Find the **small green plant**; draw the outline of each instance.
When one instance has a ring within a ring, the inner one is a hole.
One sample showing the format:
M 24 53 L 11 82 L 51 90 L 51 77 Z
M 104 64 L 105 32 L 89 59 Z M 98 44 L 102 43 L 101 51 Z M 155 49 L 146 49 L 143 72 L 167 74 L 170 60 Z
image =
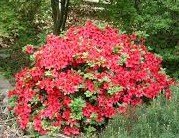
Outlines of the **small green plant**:
M 118 116 L 113 120 L 109 123 L 108 127 L 100 134 L 100 138 L 157 138 L 155 137 L 162 138 L 174 138 L 179 137 L 179 124 L 178 126 L 179 118 L 179 87 L 175 86 L 176 87 L 172 87 L 173 95 L 172 99 L 168 102 L 162 95 L 156 99 L 153 100 L 149 106 L 145 106 L 145 105 L 142 106 L 137 108 L 136 112 L 129 117 L 128 115 L 124 116 Z

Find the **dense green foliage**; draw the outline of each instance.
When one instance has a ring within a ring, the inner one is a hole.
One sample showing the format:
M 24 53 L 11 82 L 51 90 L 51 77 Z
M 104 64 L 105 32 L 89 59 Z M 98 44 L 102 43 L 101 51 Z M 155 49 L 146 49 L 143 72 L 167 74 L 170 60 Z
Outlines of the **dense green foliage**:
M 150 103 L 152 104 L 147 106 L 138 107 L 137 112 L 132 112 L 127 116 L 119 116 L 115 118 L 115 119 L 111 121 L 105 131 L 101 134 L 100 135 L 101 138 L 152 138 L 156 137 L 161 138 L 175 138 L 179 136 L 179 124 L 178 126 L 179 118 L 179 107 L 178 109 L 179 103 L 179 87 L 174 87 L 172 88 L 173 92 L 173 97 L 170 101 L 166 101 L 164 97 L 162 95 L 157 99 Z
M 0 1 L 0 37 L 8 37 L 10 36 L 13 29 L 14 29 L 15 31 L 16 27 L 19 27 L 19 21 L 17 20 L 15 12 L 11 9 L 8 8 L 11 6 L 10 3 L 6 3 L 5 1 Z M 20 29 L 18 28 L 16 29 Z
M 10 77 L 16 72 L 25 66 L 29 66 L 29 57 L 28 57 L 22 53 L 22 49 L 25 45 L 30 44 L 36 45 L 41 44 L 45 39 L 43 37 L 50 33 L 49 32 L 51 25 L 47 25 L 47 24 L 51 24 L 51 16 L 49 4 L 49 1 L 42 1 L 37 4 L 37 1 L 19 0 L 13 0 L 9 1 L 4 0 L 0 1 L 0 35 L 0 39 L 2 40 L 0 43 L 0 71 L 3 71 L 6 77 Z
M 166 1 L 160 0 L 159 1 L 153 0 L 148 0 L 144 1 L 136 0 L 119 0 L 113 0 L 113 2 L 109 5 L 107 5 L 106 10 L 110 17 L 109 18 L 113 20 L 116 25 L 120 25 L 121 28 L 130 32 L 131 31 L 142 31 L 146 32 L 146 34 L 153 36 L 157 36 L 157 39 L 161 39 L 162 41 L 162 38 L 171 43 L 174 45 L 176 45 L 178 34 L 179 36 L 178 20 L 179 2 L 177 2 L 173 0 L 164 0 Z
M 35 17 L 35 16 L 39 11 L 40 13 L 40 7 L 42 3 L 42 0 L 9 0 L 9 3 L 13 5 L 15 10 L 21 18 L 25 18 L 26 20 L 33 21 Z

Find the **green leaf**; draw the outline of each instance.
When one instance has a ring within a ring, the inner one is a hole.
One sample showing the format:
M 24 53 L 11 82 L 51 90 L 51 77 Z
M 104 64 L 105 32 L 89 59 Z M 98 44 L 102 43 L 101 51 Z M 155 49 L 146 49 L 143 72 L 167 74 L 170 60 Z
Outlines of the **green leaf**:
M 35 61 L 35 59 L 34 55 L 30 55 L 30 59 L 31 61 Z
M 90 80 L 95 79 L 94 74 L 90 73 L 85 73 L 84 76 L 85 79 L 92 79 Z
M 47 71 L 45 71 L 45 76 L 52 76 L 52 72 L 49 70 Z
M 95 113 L 92 113 L 90 117 L 91 119 L 96 120 L 96 118 L 99 116 Z
M 93 93 L 87 90 L 84 94 L 85 94 L 86 97 L 90 97 L 94 94 Z
M 32 105 L 33 103 L 36 104 L 41 100 L 39 100 L 39 96 L 37 95 L 35 95 L 32 100 L 31 103 Z
M 95 63 L 91 62 L 86 63 L 91 67 L 94 67 L 95 65 Z
M 115 87 L 111 87 L 108 91 L 107 93 L 111 95 L 112 95 L 123 90 L 123 87 L 121 86 L 113 86 Z
M 97 129 L 91 126 L 89 126 L 83 129 L 86 131 L 86 137 L 87 137 L 91 138 L 94 133 L 96 130 Z
M 76 98 L 71 102 L 70 107 L 72 112 L 71 117 L 74 119 L 80 120 L 83 116 L 82 112 L 83 106 L 84 108 L 86 104 L 84 100 L 80 97 L 79 97 L 77 98 Z
M 12 98 L 8 99 L 8 104 L 10 107 L 14 107 L 16 103 L 17 99 L 17 96 L 13 96 Z
M 113 53 L 118 54 L 120 51 L 122 47 L 123 46 L 115 46 L 113 49 Z
M 79 113 L 73 113 L 71 114 L 71 118 L 78 120 L 81 120 L 83 116 L 83 113 L 81 112 L 77 112 Z
M 124 53 L 121 55 L 119 62 L 118 60 L 118 64 L 122 66 L 122 65 L 126 63 L 126 62 L 129 57 L 129 55 Z
M 99 79 L 99 82 L 110 82 L 111 80 L 106 76 L 101 79 Z

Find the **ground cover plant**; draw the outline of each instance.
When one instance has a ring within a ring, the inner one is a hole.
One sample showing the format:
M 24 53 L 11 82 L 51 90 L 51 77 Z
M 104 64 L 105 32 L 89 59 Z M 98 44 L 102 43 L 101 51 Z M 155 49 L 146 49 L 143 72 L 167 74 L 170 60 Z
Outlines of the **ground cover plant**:
M 85 26 L 77 27 L 72 27 L 66 32 L 64 36 L 59 36 L 49 35 L 46 40 L 45 44 L 39 48 L 29 45 L 24 48 L 24 52 L 30 55 L 32 62 L 31 67 L 25 68 L 16 74 L 16 82 L 14 90 L 9 92 L 10 104 L 9 108 L 16 117 L 20 128 L 29 132 L 39 133 L 40 134 L 63 133 L 67 135 L 77 135 L 82 132 L 87 133 L 98 130 L 107 124 L 108 120 L 112 118 L 119 113 L 124 113 L 128 106 L 134 106 L 146 103 L 155 98 L 162 93 L 167 98 L 171 97 L 170 86 L 174 81 L 166 75 L 161 65 L 162 59 L 161 57 L 148 51 L 144 44 L 144 40 L 134 34 L 130 35 L 120 33 L 119 31 L 108 26 L 104 28 L 100 28 L 94 25 L 89 20 Z
M 100 134 L 100 138 L 151 138 L 155 137 L 164 138 L 175 138 L 179 136 L 179 128 L 178 124 L 179 118 L 179 110 L 178 106 L 179 102 L 179 86 L 175 86 L 171 88 L 172 90 L 172 99 L 170 100 L 166 100 L 164 96 L 160 95 L 159 97 L 152 101 L 150 105 L 144 105 L 136 108 L 135 112 L 129 112 L 128 116 L 117 116 L 112 120 L 109 123 L 109 124 L 104 131 Z

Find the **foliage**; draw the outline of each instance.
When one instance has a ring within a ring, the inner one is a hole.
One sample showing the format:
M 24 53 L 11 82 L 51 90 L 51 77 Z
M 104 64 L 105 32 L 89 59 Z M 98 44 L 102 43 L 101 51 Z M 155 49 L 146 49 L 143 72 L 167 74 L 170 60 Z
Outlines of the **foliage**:
M 29 21 L 33 21 L 35 17 L 35 16 L 39 11 L 42 1 L 43 0 L 9 0 L 9 3 L 13 4 L 16 11 L 17 13 L 18 11 L 18 16 L 21 18 L 25 19 Z
M 15 89 L 9 92 L 9 98 L 14 98 L 14 104 L 11 102 L 12 107 L 9 108 L 14 112 L 21 129 L 31 129 L 42 134 L 60 131 L 67 135 L 76 135 L 82 132 L 91 132 L 104 126 L 110 118 L 114 117 L 119 112 L 124 112 L 128 105 L 135 106 L 155 98 L 161 93 L 164 93 L 167 98 L 170 98 L 170 86 L 173 82 L 170 77 L 167 76 L 161 67 L 162 58 L 150 52 L 149 52 L 142 42 L 139 43 L 138 37 L 134 35 L 119 34 L 117 30 L 108 26 L 102 29 L 98 28 L 89 21 L 84 27 L 73 27 L 68 30 L 64 36 L 59 37 L 52 35 L 47 36 L 46 44 L 39 48 L 29 45 L 24 49 L 26 53 L 31 54 L 31 59 L 33 60 L 33 64 L 31 68 L 24 68 L 23 70 L 16 74 L 16 84 Z
M 157 35 L 161 34 L 170 35 L 169 39 L 171 40 L 171 37 L 175 37 L 172 40 L 176 41 L 178 35 L 178 20 L 177 22 L 179 8 L 178 7 L 178 2 L 172 0 L 162 1 L 148 0 L 144 1 L 136 0 L 131 1 L 129 0 L 119 0 L 121 1 L 114 0 L 111 4 L 107 6 L 107 13 L 110 14 L 110 18 L 117 24 L 115 25 L 122 25 L 121 27 L 126 30 L 129 31 L 138 31 L 138 30 L 142 31 L 146 31 L 147 34 L 152 35 Z
M 2 0 L 1 2 L 0 0 L 0 25 L 1 23 L 0 30 L 0 37 L 7 37 L 11 36 L 12 32 L 13 29 L 14 33 L 16 33 L 17 29 L 16 31 L 18 24 L 19 26 L 19 22 L 17 18 L 16 19 L 16 15 L 15 13 L 12 9 L 10 10 L 8 9 L 13 7 L 7 2 Z
M 29 66 L 29 57 L 23 53 L 22 52 L 22 47 L 26 45 L 26 44 L 39 45 L 43 44 L 45 40 L 47 34 L 48 34 L 53 31 L 52 30 L 52 19 L 51 14 L 50 5 L 49 1 L 41 1 L 41 5 L 38 10 L 38 12 L 34 15 L 35 17 L 32 22 L 30 19 L 27 19 L 27 16 L 22 16 L 23 12 L 21 13 L 18 9 L 23 2 L 21 3 L 20 1 L 16 0 L 10 2 L 4 0 L 0 1 L 1 5 L 0 6 L 0 12 L 2 8 L 2 12 L 0 16 L 0 23 L 2 23 L 2 29 L 0 26 L 0 32 L 6 32 L 2 34 L 2 38 L 0 35 L 0 71 L 4 72 L 5 76 L 11 79 L 14 74 L 25 66 Z M 3 17 L 2 18 L 6 18 L 8 20 L 3 20 L 1 21 L 1 16 Z M 1 44 L 5 46 L 1 49 Z M 1 58 L 1 54 L 6 56 Z M 30 2 L 33 4 L 34 0 Z
M 130 117 L 124 116 L 119 116 L 115 118 L 109 124 L 105 130 L 105 131 L 100 134 L 100 138 L 117 138 L 115 137 L 122 138 L 151 138 L 155 137 L 162 138 L 166 138 L 170 137 L 171 138 L 175 138 L 179 136 L 179 128 L 178 124 L 179 118 L 179 107 L 178 109 L 179 103 L 179 87 L 176 86 L 172 88 L 173 93 L 173 97 L 170 101 L 166 101 L 166 99 L 161 95 L 156 99 L 151 102 L 151 105 L 138 107 L 135 113 L 134 114 L 130 114 Z

